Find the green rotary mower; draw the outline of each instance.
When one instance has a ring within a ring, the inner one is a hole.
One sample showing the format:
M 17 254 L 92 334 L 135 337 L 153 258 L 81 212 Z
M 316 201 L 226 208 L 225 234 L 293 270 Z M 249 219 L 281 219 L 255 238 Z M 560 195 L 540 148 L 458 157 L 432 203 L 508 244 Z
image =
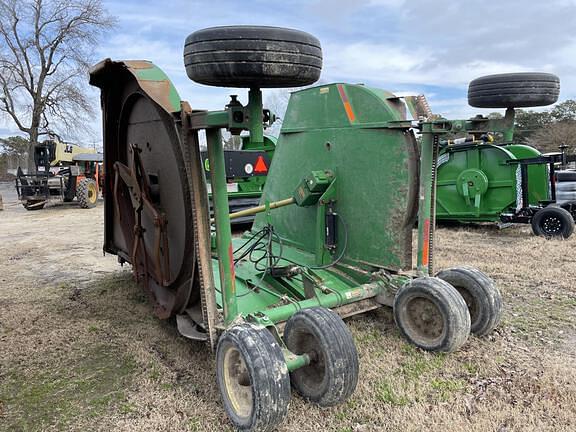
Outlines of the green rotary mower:
M 104 250 L 131 264 L 134 276 L 149 295 L 156 315 L 164 319 L 175 317 L 180 334 L 215 348 L 217 379 L 224 407 L 233 425 L 240 430 L 271 430 L 287 415 L 292 387 L 308 401 L 324 406 L 340 404 L 353 394 L 358 378 L 358 356 L 352 336 L 342 318 L 385 306 L 392 307 L 400 333 L 408 341 L 425 350 L 450 352 L 462 347 L 470 333 L 482 336 L 492 331 L 501 319 L 501 296 L 491 279 L 477 270 L 466 266 L 443 270 L 434 277 L 435 163 L 442 135 L 477 127 L 483 123 L 442 120 L 414 122 L 407 120 L 405 102 L 388 91 L 343 83 L 310 87 L 292 94 L 259 206 L 229 214 L 226 166 L 221 129 L 237 135 L 246 130 L 255 147 L 263 142 L 263 130 L 275 119 L 273 114 L 263 108 L 261 88 L 305 86 L 314 83 L 320 76 L 323 55 L 318 39 L 304 32 L 274 27 L 231 26 L 199 30 L 185 39 L 184 60 L 188 76 L 198 83 L 215 86 L 249 88 L 247 105 L 242 105 L 235 96 L 221 111 L 194 110 L 179 95 L 167 76 L 149 61 L 102 61 L 91 70 L 90 83 L 100 88 L 103 114 L 106 177 Z M 206 133 L 214 216 L 211 220 L 206 180 L 199 142 L 199 132 Z M 251 232 L 232 238 L 230 221 L 246 215 L 256 215 Z M 419 222 L 417 264 L 413 267 L 412 230 L 417 218 Z M 420 158 L 412 127 L 419 128 L 423 138 Z M 509 119 L 489 123 L 492 128 L 506 128 Z
M 467 97 L 470 105 L 482 108 L 507 108 L 504 120 L 493 120 L 480 116 L 469 120 L 470 127 L 465 130 L 466 137 L 453 140 L 441 140 L 438 162 L 436 202 L 438 220 L 450 220 L 463 222 L 531 223 L 534 234 L 548 237 L 568 238 L 573 232 L 576 207 L 573 201 L 556 204 L 556 168 L 562 164 L 562 153 L 542 154 L 531 146 L 513 143 L 515 107 L 529 107 L 553 104 L 558 98 L 560 86 L 558 77 L 547 73 L 514 73 L 487 76 L 471 81 Z M 502 133 L 503 143 L 496 145 L 492 142 L 492 135 L 485 133 L 491 130 Z

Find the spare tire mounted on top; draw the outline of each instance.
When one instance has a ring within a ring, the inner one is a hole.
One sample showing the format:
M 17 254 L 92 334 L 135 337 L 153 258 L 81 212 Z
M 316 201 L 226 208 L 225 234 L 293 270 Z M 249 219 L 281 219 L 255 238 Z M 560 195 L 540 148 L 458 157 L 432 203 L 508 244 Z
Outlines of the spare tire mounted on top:
M 184 50 L 184 61 L 188 77 L 198 83 L 215 86 L 250 88 L 254 87 L 267 88 L 293 87 L 309 85 L 317 81 L 320 76 L 322 65 L 322 52 L 319 40 L 308 33 L 291 29 L 262 26 L 227 26 L 223 27 L 215 27 L 197 31 L 187 37 Z
M 555 75 L 548 73 L 528 72 L 530 73 L 511 73 L 483 76 L 470 82 L 468 90 L 468 102 L 472 107 L 483 108 L 516 108 L 542 106 L 550 105 L 556 102 L 559 96 L 560 86 L 559 78 Z

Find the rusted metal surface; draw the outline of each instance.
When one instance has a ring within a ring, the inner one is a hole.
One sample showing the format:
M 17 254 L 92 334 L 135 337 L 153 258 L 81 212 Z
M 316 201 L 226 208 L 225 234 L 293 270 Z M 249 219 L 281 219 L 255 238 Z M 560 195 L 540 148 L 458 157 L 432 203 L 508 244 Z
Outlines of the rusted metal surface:
M 151 62 L 142 60 L 118 61 L 113 61 L 110 59 L 105 59 L 94 66 L 90 72 L 90 83 L 99 87 L 100 78 L 104 73 L 108 74 L 111 69 L 123 69 L 131 74 L 138 82 L 140 87 L 147 96 L 159 105 L 166 111 L 172 113 L 180 111 L 180 98 L 175 88 L 170 80 L 165 73 Z
M 203 325 L 207 333 L 211 348 L 214 349 L 217 341 L 217 333 L 216 326 L 218 319 L 218 314 L 215 293 L 210 244 L 210 226 L 206 188 L 206 183 L 200 153 L 198 131 L 191 128 L 191 118 L 192 110 L 188 102 L 183 102 L 181 113 L 181 134 L 191 196 L 191 202 L 194 209 L 193 218 L 195 249 L 195 259 L 196 277 L 194 281 L 197 285 L 196 289 L 200 295 Z
M 105 180 L 105 251 L 116 254 L 123 260 L 132 264 L 137 278 L 149 294 L 154 305 L 155 315 L 167 319 L 199 301 L 198 284 L 194 284 L 195 272 L 195 248 L 193 221 L 194 208 L 191 201 L 187 172 L 182 148 L 179 117 L 180 99 L 169 79 L 153 63 L 139 61 L 113 62 L 108 59 L 95 66 L 91 71 L 90 82 L 101 88 L 103 112 L 105 171 L 111 173 Z
M 118 204 L 118 187 L 120 178 L 131 191 L 131 199 L 134 209 L 136 223 L 133 228 L 135 239 L 131 256 L 137 281 L 144 274 L 143 284 L 147 284 L 146 274 L 150 273 L 152 277 L 164 286 L 169 286 L 173 281 L 170 276 L 169 253 L 169 248 L 166 230 L 167 220 L 165 214 L 158 210 L 152 201 L 149 181 L 140 157 L 141 149 L 136 144 L 130 145 L 132 158 L 131 169 L 120 162 L 114 162 L 114 189 L 112 197 L 117 211 L 116 215 L 119 220 L 121 216 Z M 143 236 L 144 230 L 142 223 L 142 212 L 147 212 L 154 222 L 154 242 L 151 250 L 147 249 Z M 150 258 L 155 266 L 149 267 Z M 144 269 L 140 268 L 140 261 L 143 261 Z

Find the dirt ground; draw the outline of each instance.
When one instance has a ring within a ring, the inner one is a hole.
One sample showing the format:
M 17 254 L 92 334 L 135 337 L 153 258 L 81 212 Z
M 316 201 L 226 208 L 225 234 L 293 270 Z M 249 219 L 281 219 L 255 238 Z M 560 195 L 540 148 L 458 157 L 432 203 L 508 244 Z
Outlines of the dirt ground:
M 205 345 L 180 338 L 173 324 L 155 319 L 145 297 L 131 279 L 129 267 L 120 268 L 114 256 L 102 256 L 103 204 L 94 209 L 82 210 L 73 205 L 55 206 L 29 213 L 16 203 L 12 184 L 0 184 L 6 210 L 0 213 L 0 431 L 231 431 L 215 383 L 214 358 Z M 346 404 L 329 410 L 310 405 L 293 393 L 289 416 L 279 431 L 335 431 L 346 432 L 399 431 L 576 431 L 576 236 L 566 241 L 550 241 L 532 236 L 528 227 L 518 226 L 500 231 L 491 225 L 478 227 L 440 228 L 437 232 L 436 264 L 438 269 L 460 264 L 474 265 L 492 277 L 502 291 L 505 304 L 504 321 L 493 335 L 483 338 L 471 337 L 463 349 L 450 355 L 435 355 L 413 348 L 401 339 L 388 308 L 348 320 L 359 350 L 361 369 L 359 388 Z

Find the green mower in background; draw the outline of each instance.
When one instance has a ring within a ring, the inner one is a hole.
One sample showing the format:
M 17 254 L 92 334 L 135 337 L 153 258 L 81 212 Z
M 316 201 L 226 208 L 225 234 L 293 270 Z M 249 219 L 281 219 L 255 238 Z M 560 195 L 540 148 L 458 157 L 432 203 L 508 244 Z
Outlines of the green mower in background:
M 506 129 L 498 131 L 502 134 L 504 143 L 498 145 L 492 144 L 492 136 L 484 132 L 496 128 L 492 120 L 482 117 L 471 118 L 468 122 L 472 125 L 465 138 L 450 140 L 441 140 L 437 163 L 436 214 L 438 220 L 472 222 L 531 223 L 534 234 L 549 237 L 567 238 L 573 233 L 576 208 L 573 202 L 556 203 L 556 170 L 562 163 L 562 153 L 541 154 L 537 149 L 526 145 L 515 144 L 513 140 L 515 107 L 529 107 L 549 105 L 557 101 L 560 86 L 558 77 L 545 73 L 513 73 L 487 76 L 471 81 L 468 92 L 468 101 L 471 106 L 482 108 L 507 108 L 504 120 Z
M 493 280 L 478 270 L 465 265 L 434 272 L 435 183 L 436 163 L 442 137 L 452 132 L 505 132 L 511 127 L 510 116 L 500 120 L 407 119 L 405 102 L 388 91 L 338 82 L 292 92 L 259 206 L 230 214 L 227 167 L 221 132 L 224 128 L 236 136 L 245 131 L 254 145 L 265 144 L 263 131 L 275 118 L 262 106 L 261 88 L 306 86 L 318 81 L 322 66 L 322 52 L 319 40 L 301 31 L 273 27 L 229 26 L 198 30 L 186 38 L 184 60 L 188 77 L 200 84 L 250 89 L 245 107 L 233 97 L 222 111 L 193 110 L 180 96 L 165 73 L 149 61 L 103 61 L 91 68 L 90 83 L 101 90 L 105 156 L 104 251 L 132 265 L 134 278 L 148 294 L 157 318 L 175 319 L 179 333 L 216 351 L 215 373 L 224 408 L 234 428 L 244 431 L 273 431 L 288 413 L 292 387 L 308 401 L 325 407 L 344 403 L 353 393 L 359 380 L 359 360 L 354 338 L 342 319 L 382 307 L 391 307 L 400 336 L 423 350 L 450 352 L 462 347 L 470 335 L 486 336 L 500 323 L 502 298 Z M 252 230 L 234 239 L 231 234 L 231 220 L 256 214 Z M 200 149 L 199 133 L 206 133 L 209 175 L 214 212 L 211 219 L 204 161 Z M 412 231 L 418 218 L 418 253 L 414 261 Z M 423 136 L 419 152 L 414 133 L 414 128 Z
M 237 212 L 257 206 L 260 200 L 271 162 L 274 154 L 277 138 L 273 136 L 263 135 L 262 142 L 255 142 L 248 136 L 238 137 L 242 142 L 241 150 L 224 150 L 226 176 L 229 206 L 230 212 Z M 252 223 L 254 219 L 253 215 L 237 217 L 232 221 L 232 225 L 245 226 Z M 208 152 L 204 150 L 201 154 L 202 165 L 207 178 L 210 179 L 210 164 Z M 212 195 L 210 192 L 210 213 L 213 217 Z

